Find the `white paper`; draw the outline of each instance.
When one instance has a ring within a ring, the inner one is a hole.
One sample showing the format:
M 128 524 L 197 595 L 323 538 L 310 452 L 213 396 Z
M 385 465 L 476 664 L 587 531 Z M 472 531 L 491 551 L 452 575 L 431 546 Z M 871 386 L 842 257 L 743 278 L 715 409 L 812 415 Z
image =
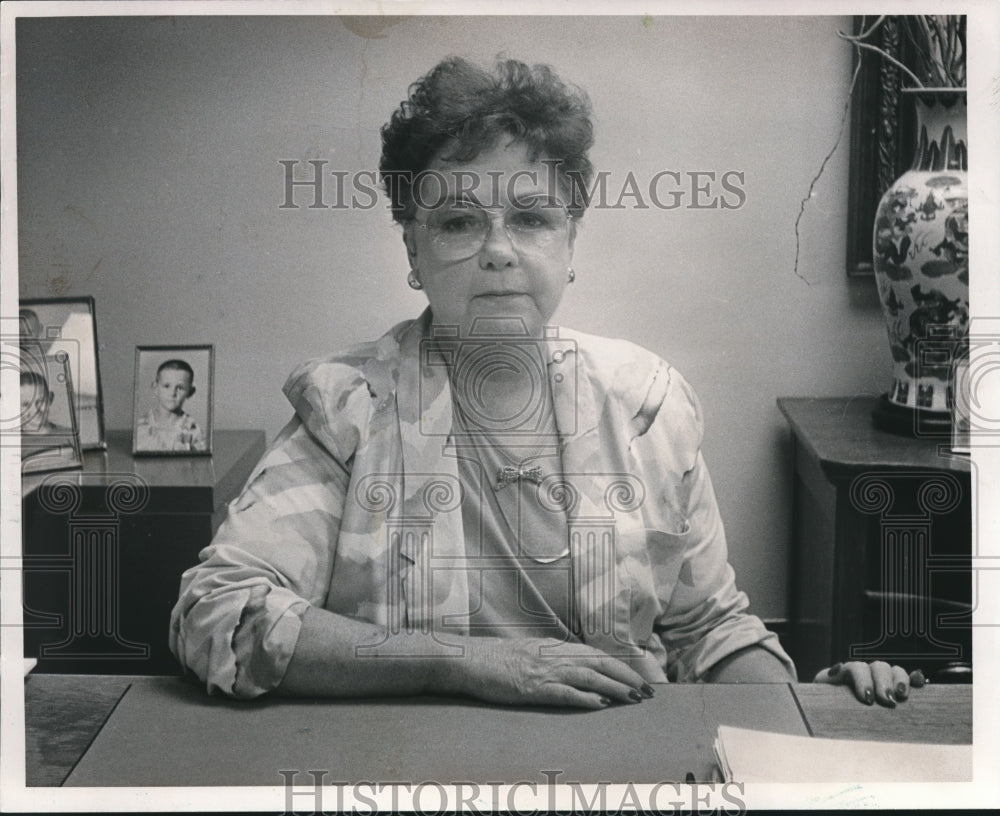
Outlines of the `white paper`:
M 725 780 L 739 782 L 955 782 L 972 780 L 972 746 L 831 739 L 804 737 L 752 730 L 721 725 L 714 745 L 717 758 Z

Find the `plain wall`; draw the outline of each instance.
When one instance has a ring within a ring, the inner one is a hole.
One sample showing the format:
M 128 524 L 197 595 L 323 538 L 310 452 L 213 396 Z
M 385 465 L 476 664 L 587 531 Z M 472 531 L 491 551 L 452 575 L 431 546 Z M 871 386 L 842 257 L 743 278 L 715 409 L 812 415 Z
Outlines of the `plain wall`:
M 727 525 L 731 561 L 756 613 L 768 618 L 785 617 L 791 481 L 789 436 L 776 397 L 878 394 L 889 382 L 889 354 L 873 281 L 848 281 L 845 270 L 848 145 L 845 112 L 851 69 L 851 49 L 835 36 L 850 18 L 811 17 L 677 18 L 274 18 L 165 17 L 19 20 L 17 105 L 20 290 L 21 297 L 95 296 L 107 428 L 130 426 L 135 345 L 212 343 L 215 347 L 215 428 L 264 428 L 271 438 L 291 415 L 280 388 L 295 363 L 379 334 L 424 308 L 423 297 L 407 289 L 405 248 L 381 198 L 373 208 L 310 209 L 311 191 L 296 190 L 297 209 L 284 209 L 284 160 L 298 161 L 298 177 L 312 173 L 308 160 L 326 160 L 326 171 L 375 171 L 380 151 L 378 129 L 416 78 L 449 53 L 489 60 L 497 54 L 552 64 L 562 77 L 587 89 L 594 104 L 597 140 L 591 159 L 608 177 L 613 202 L 631 170 L 642 187 L 658 171 L 742 172 L 745 201 L 737 208 L 692 209 L 690 190 L 678 209 L 594 208 L 584 219 L 573 258 L 577 277 L 556 320 L 587 332 L 629 338 L 661 354 L 683 372 L 701 396 L 706 418 L 705 451 Z M 323 198 L 333 202 L 332 176 Z

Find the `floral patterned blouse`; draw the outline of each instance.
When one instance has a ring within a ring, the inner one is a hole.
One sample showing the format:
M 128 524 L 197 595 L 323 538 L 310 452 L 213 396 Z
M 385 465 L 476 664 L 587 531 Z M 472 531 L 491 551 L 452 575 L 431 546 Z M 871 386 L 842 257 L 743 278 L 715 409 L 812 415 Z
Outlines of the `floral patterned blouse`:
M 185 572 L 171 622 L 170 647 L 181 663 L 205 682 L 209 691 L 251 699 L 280 684 L 295 647 L 305 609 L 310 604 L 398 631 L 410 627 L 444 636 L 466 634 L 471 604 L 466 559 L 461 483 L 454 453 L 452 401 L 447 370 L 447 341 L 436 338 L 428 310 L 419 319 L 399 324 L 379 340 L 298 367 L 284 387 L 296 415 L 269 446 L 198 565 Z M 537 486 L 540 499 L 560 505 L 567 520 L 576 635 L 613 656 L 652 655 L 663 671 L 660 681 L 697 682 L 721 659 L 752 644 L 769 650 L 795 672 L 775 635 L 747 611 L 748 598 L 737 589 L 713 489 L 701 454 L 702 416 L 695 394 L 678 372 L 653 354 L 627 341 L 595 337 L 559 328 L 548 330 L 547 366 L 564 472 L 544 475 Z

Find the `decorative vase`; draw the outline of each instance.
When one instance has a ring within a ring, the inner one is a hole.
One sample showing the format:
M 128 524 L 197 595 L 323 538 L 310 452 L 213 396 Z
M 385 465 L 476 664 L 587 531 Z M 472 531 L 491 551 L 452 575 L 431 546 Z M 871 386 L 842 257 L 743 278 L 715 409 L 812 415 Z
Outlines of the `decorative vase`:
M 966 352 L 968 344 L 969 302 L 966 101 L 964 89 L 945 89 L 905 91 L 916 95 L 916 148 L 912 167 L 890 186 L 878 205 L 873 240 L 873 263 L 892 356 L 892 384 L 873 412 L 873 423 L 884 430 L 909 435 L 949 433 L 953 395 L 951 379 L 952 363 Z

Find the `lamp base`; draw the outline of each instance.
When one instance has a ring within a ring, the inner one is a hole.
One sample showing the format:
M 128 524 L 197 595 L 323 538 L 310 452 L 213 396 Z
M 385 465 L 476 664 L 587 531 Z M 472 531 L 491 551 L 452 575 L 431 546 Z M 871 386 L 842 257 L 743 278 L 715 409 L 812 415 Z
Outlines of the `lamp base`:
M 913 437 L 950 436 L 952 427 L 951 415 L 947 412 L 914 409 L 900 406 L 890 401 L 887 394 L 883 394 L 871 413 L 874 426 L 881 430 L 899 435 Z

